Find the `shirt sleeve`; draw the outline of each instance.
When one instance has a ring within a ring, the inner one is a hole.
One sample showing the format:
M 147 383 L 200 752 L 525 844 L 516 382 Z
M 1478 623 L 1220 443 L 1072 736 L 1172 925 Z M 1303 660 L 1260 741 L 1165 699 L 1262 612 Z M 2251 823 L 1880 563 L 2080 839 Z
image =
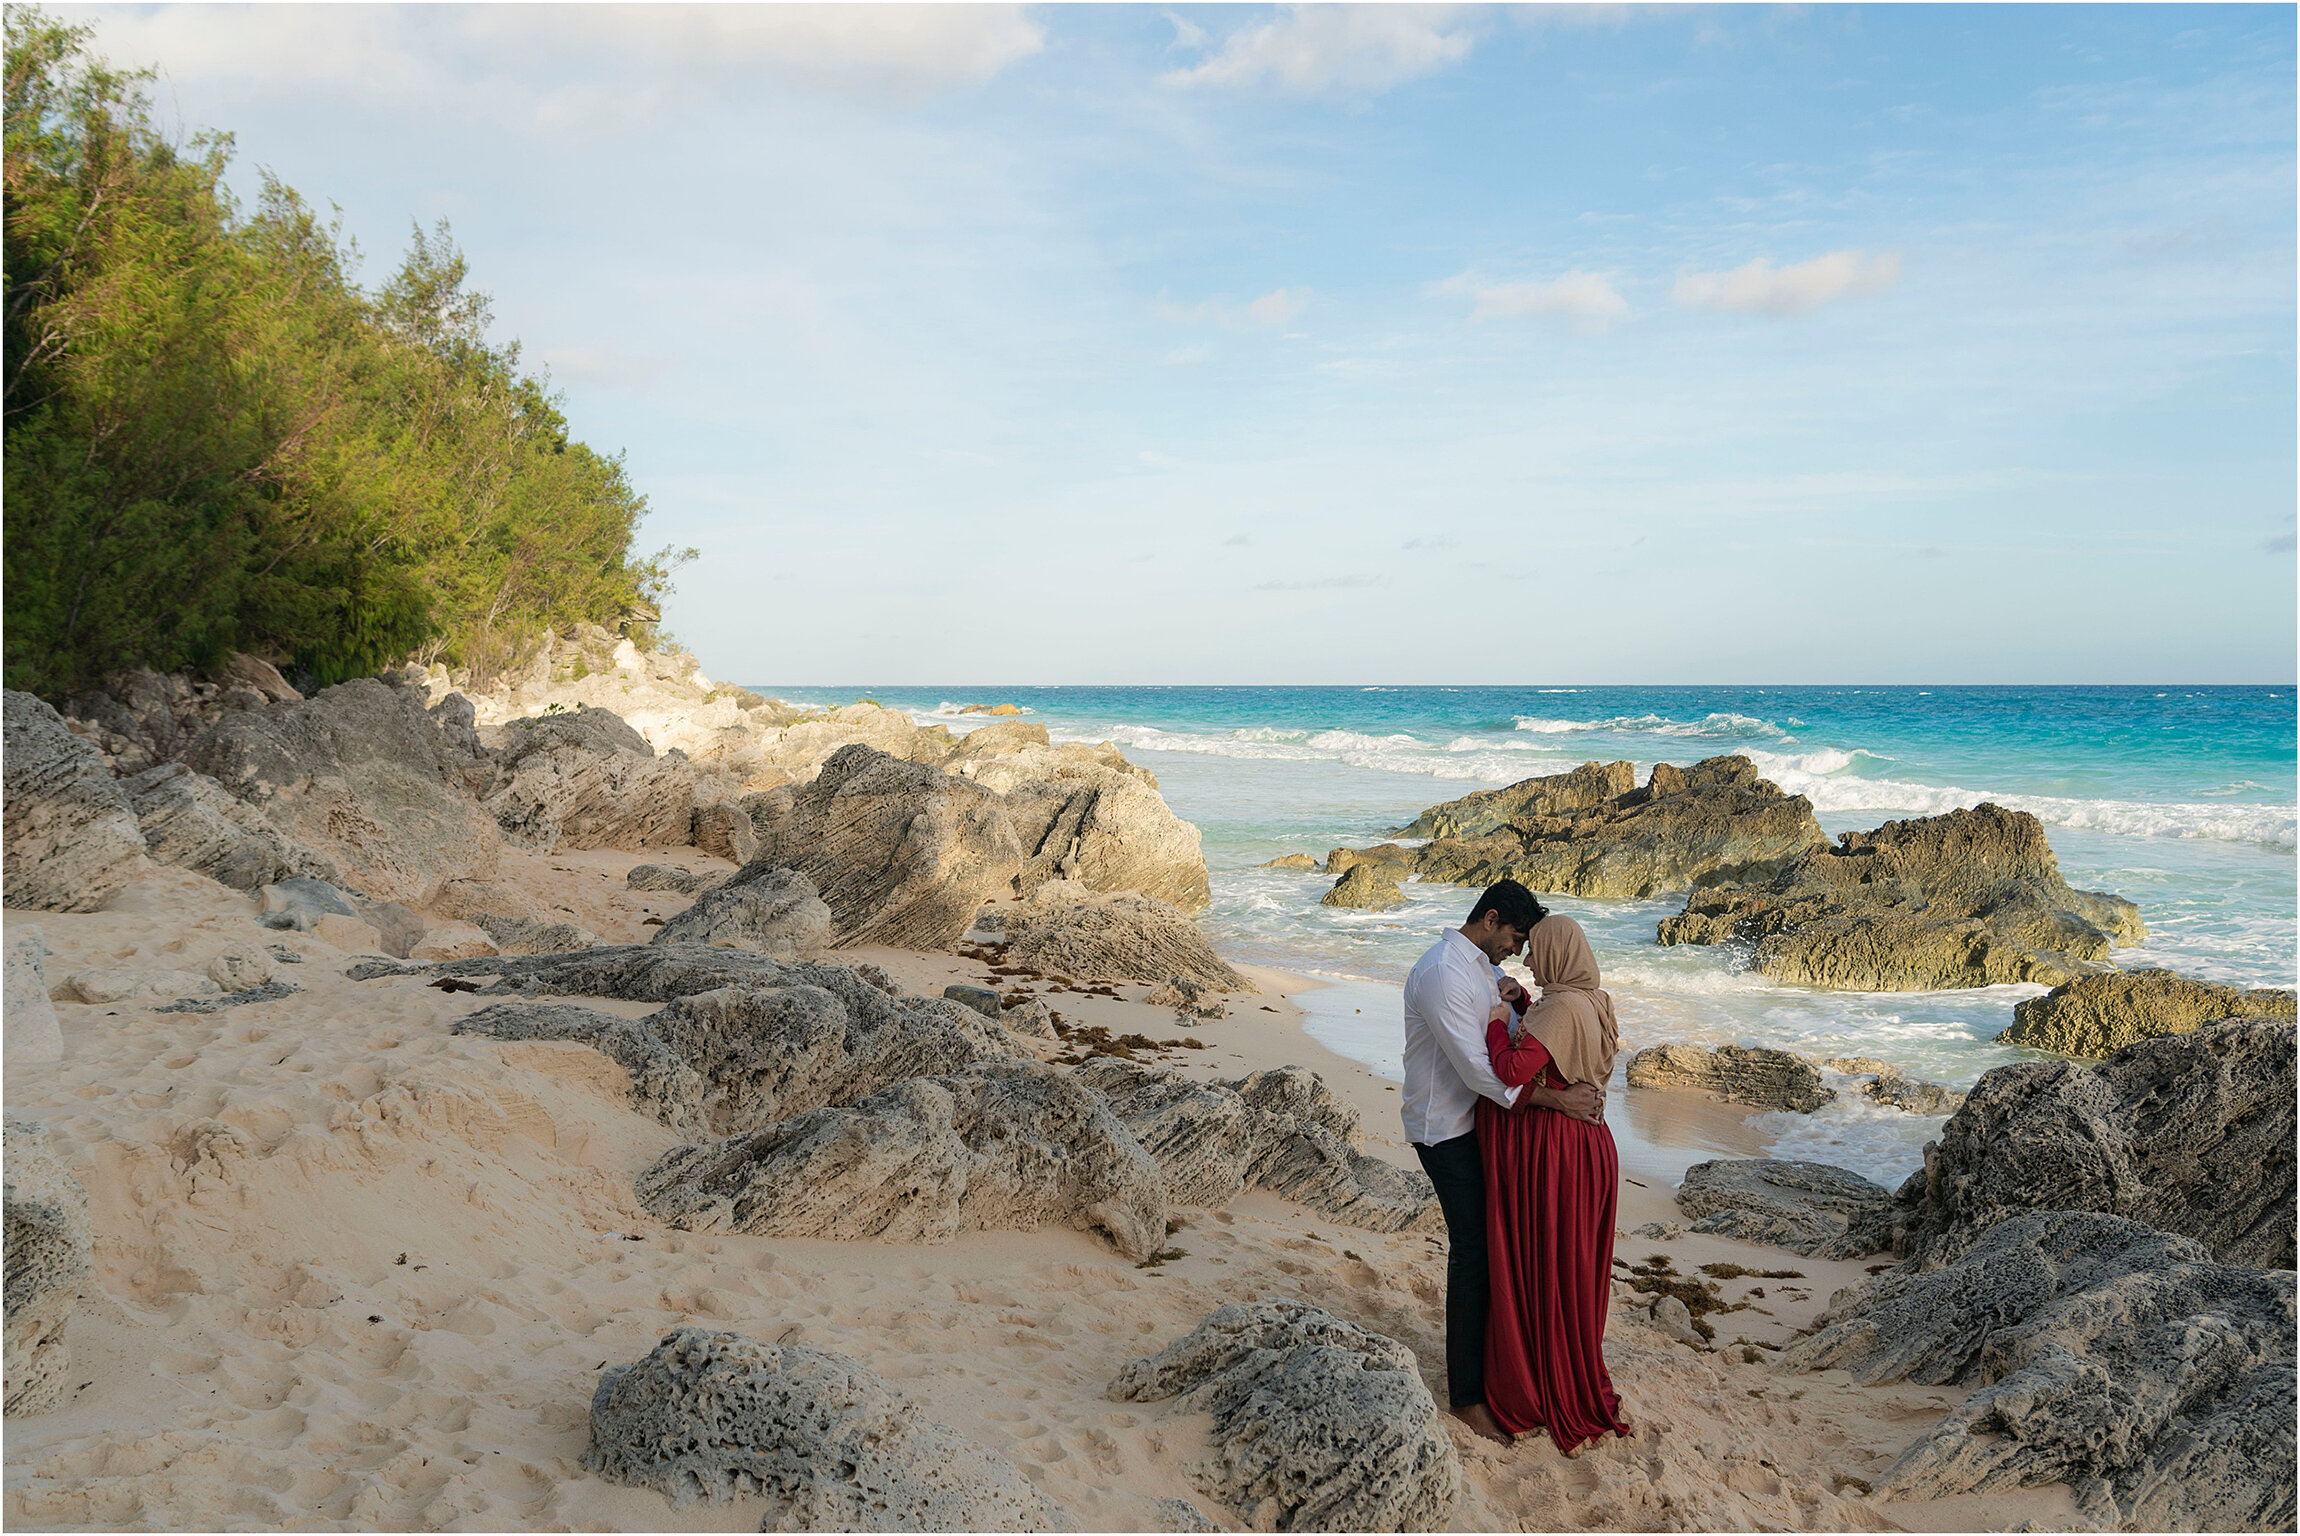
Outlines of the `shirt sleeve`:
M 1534 1082 L 1552 1060 L 1544 1046 L 1527 1034 L 1516 1046 L 1510 1043 L 1508 1026 L 1497 1020 L 1490 1020 L 1487 1027 L 1487 1047 L 1492 1066 L 1499 1080 L 1506 1084 L 1520 1086 Z
M 1447 965 L 1431 978 L 1434 993 L 1425 1012 L 1437 1043 L 1465 1085 L 1478 1094 L 1506 1107 L 1512 1106 L 1519 1090 L 1503 1083 L 1494 1072 L 1486 1048 L 1485 1031 L 1491 1000 L 1476 975 L 1457 965 Z

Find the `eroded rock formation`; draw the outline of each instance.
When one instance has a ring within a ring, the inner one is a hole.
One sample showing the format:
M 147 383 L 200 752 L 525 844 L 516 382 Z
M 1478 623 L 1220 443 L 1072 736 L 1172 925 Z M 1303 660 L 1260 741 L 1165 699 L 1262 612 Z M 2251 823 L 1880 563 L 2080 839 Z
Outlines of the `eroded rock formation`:
M 1221 990 L 1243 990 L 1248 983 L 1217 956 L 1193 920 L 1163 901 L 1132 894 L 1101 895 L 1073 881 L 1042 885 L 1027 902 L 1003 911 L 1006 963 L 1043 973 L 1083 980 L 1166 980 L 1179 977 Z
M 260 810 L 226 792 L 216 781 L 172 761 L 148 769 L 122 782 L 153 860 L 197 871 L 236 889 L 253 891 L 282 880 L 309 877 L 331 882 L 336 876 L 335 865 L 282 834 Z
M 659 757 L 648 741 L 611 710 L 585 707 L 572 712 L 515 719 L 500 727 L 503 741 L 495 781 L 481 803 L 509 838 L 540 849 L 617 847 L 632 848 L 690 841 L 697 793 L 697 774 L 683 752 L 674 750 Z
M 689 1327 L 675 1330 L 639 1361 L 607 1369 L 594 1392 L 583 1468 L 608 1481 L 653 1488 L 678 1506 L 756 1496 L 773 1501 L 761 1529 L 798 1531 L 1042 1530 L 1052 1528 L 1053 1511 L 1013 1466 L 925 1416 L 908 1399 L 849 1357 L 799 1346 L 761 1343 L 738 1334 Z
M 1108 1389 L 1114 1400 L 1148 1402 L 1179 1397 L 1182 1407 L 1212 1414 L 1221 1497 L 1242 1520 L 1259 1530 L 1400 1532 L 1443 1529 L 1460 1491 L 1460 1464 L 1410 1349 L 1305 1302 L 1271 1301 L 1220 1307 L 1193 1331 L 1153 1356 L 1131 1362 Z
M 92 1249 L 86 1192 L 52 1150 L 45 1128 L 28 1118 L 6 1115 L 0 1167 L 4 1174 L 5 1276 L 4 1412 L 9 1415 L 45 1412 L 60 1405 L 68 1390 L 69 1352 L 62 1334 L 91 1268 Z
M 1925 1172 L 1904 1188 L 1907 1253 L 1929 1267 L 1951 1262 L 1991 1226 L 2029 1209 L 2095 1211 L 2144 1220 L 2163 1231 L 2195 1238 L 2220 1262 L 2290 1269 L 2295 1263 L 2295 1025 L 2289 1021 L 2229 1021 L 2142 1041 L 2099 1063 L 2021 1063 L 1984 1074 L 1927 1154 Z
M 1774 1049 L 1726 1046 L 1711 1050 L 1683 1043 L 1669 1043 L 1637 1051 L 1626 1067 L 1627 1086 L 1642 1089 L 1692 1089 L 1715 1093 L 1731 1101 L 1766 1109 L 1810 1112 L 1835 1099 L 1835 1090 L 1824 1085 L 1819 1069 L 1798 1054 Z
M 1908 1381 L 1979 1388 L 1902 1454 L 1876 1490 L 1884 1498 L 1933 1498 L 2066 1482 L 2085 1521 L 2098 1527 L 2143 1530 L 2292 1530 L 2295 1518 L 2295 1276 L 2290 1272 L 2215 1264 L 2200 1243 L 2099 1212 L 2026 1211 L 1994 1225 L 1946 1269 L 1893 1271 L 1836 1294 L 1813 1335 L 1792 1346 L 1785 1360 L 1798 1369 L 1844 1368 L 1864 1383 Z
M 1321 899 L 1321 905 L 1381 911 L 1403 905 L 1406 899 L 1398 884 L 1382 872 L 1382 866 L 1369 862 L 1360 862 L 1350 866 Z
M 1382 860 L 1382 849 L 1359 852 L 1356 862 L 1402 863 L 1425 880 L 1480 886 L 1509 877 L 1536 891 L 1595 897 L 1642 897 L 1722 879 L 1751 879 L 1767 875 L 1824 840 L 1807 800 L 1784 794 L 1741 756 L 1724 756 L 1683 768 L 1658 763 L 1644 786 L 1636 785 L 1628 762 L 1588 763 L 1566 774 L 1541 777 L 1433 807 L 1398 835 L 1431 839 L 1425 846 Z M 1327 861 L 1327 873 L 1344 873 L 1341 849 Z
M 2141 1039 L 2188 1032 L 2219 1019 L 2294 1019 L 2296 995 L 2289 989 L 2248 990 L 2190 979 L 2163 968 L 2082 976 L 2058 986 L 2042 998 L 2031 998 L 2016 1005 L 2013 1025 L 1997 1036 L 1998 1041 L 2089 1059 L 2104 1058 Z
M 95 748 L 72 734 L 54 709 L 34 696 L 8 689 L 0 698 L 0 712 L 4 712 L 4 749 L 0 749 L 0 766 L 5 778 L 5 904 L 11 907 L 63 912 L 93 912 L 121 890 L 140 868 L 146 845 L 130 800 Z
M 1658 942 L 1708 944 L 1737 940 L 1753 943 L 1755 968 L 1782 981 L 1827 988 L 1874 991 L 1930 990 L 2026 981 L 2055 985 L 2103 962 L 2112 946 L 2137 942 L 2146 935 L 2136 907 L 2116 896 L 2074 890 L 2067 885 L 2036 817 L 1986 803 L 1933 817 L 1889 822 L 1869 833 L 1841 833 L 1837 846 L 1810 847 L 1770 877 L 1703 885 L 1692 892 L 1682 913 L 1659 924 Z
M 812 959 L 830 944 L 832 917 L 810 878 L 800 871 L 751 865 L 733 877 L 700 893 L 692 906 L 665 922 L 654 937 L 653 944 L 697 943 L 754 950 L 784 960 Z
M 1891 1193 L 1857 1174 L 1829 1165 L 1792 1160 L 1751 1159 L 1707 1161 L 1689 1168 L 1675 1198 L 1696 1232 L 1778 1247 L 1826 1259 L 1850 1259 L 1892 1247 L 1895 1215 Z

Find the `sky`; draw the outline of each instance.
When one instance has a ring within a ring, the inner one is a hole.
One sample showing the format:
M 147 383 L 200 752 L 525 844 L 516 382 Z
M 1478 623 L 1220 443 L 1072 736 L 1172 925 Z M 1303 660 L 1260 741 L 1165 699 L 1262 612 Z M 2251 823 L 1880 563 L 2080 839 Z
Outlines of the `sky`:
M 624 460 L 652 509 L 640 542 L 695 547 L 666 617 L 711 675 L 754 684 L 2292 682 L 2295 675 L 2295 7 L 567 6 L 59 6 L 115 64 L 152 66 L 162 122 L 234 133 L 242 189 L 265 167 L 342 218 L 380 284 L 420 225 L 448 220 L 505 338 L 550 374 L 579 438 Z

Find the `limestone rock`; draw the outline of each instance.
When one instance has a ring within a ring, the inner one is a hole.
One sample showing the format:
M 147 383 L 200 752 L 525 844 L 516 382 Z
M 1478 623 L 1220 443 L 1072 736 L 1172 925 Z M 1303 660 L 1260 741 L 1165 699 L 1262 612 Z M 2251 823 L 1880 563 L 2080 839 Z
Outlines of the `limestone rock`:
M 1392 841 L 1365 849 L 1335 848 L 1329 851 L 1323 866 L 1324 872 L 1330 875 L 1341 876 L 1362 865 L 1372 866 L 1378 874 L 1394 883 L 1409 878 L 1415 871 L 1416 852 Z
M 1159 1169 L 1096 1095 L 1060 1068 L 1027 1061 L 993 1061 L 942 1076 L 901 1080 L 853 1104 L 819 1110 L 719 1142 L 674 1148 L 639 1176 L 635 1189 L 644 1208 L 680 1228 L 826 1238 L 940 1242 L 968 1229 L 1027 1230 L 1051 1224 L 1103 1230 L 1128 1258 L 1144 1259 L 1164 1245 L 1167 1208 Z
M 781 967 L 772 981 L 697 991 L 639 1020 L 563 1004 L 523 1002 L 492 1005 L 457 1020 L 454 1030 L 502 1039 L 569 1039 L 587 1042 L 623 1065 L 631 1077 L 634 1106 L 686 1134 L 719 1137 L 757 1129 L 826 1106 L 851 1103 L 906 1077 L 950 1073 L 979 1063 L 1015 1059 L 1015 1045 L 1000 1027 L 947 1000 L 895 997 L 854 968 L 824 964 Z
M 1229 1009 L 1219 993 L 1205 984 L 1185 976 L 1173 976 L 1146 996 L 1143 1001 L 1150 1006 L 1173 1008 L 1178 1022 L 1206 1021 L 1227 1017 Z
M 610 710 L 584 707 L 572 713 L 524 718 L 506 723 L 499 776 L 482 804 L 512 840 L 537 848 L 630 848 L 688 841 L 691 832 L 696 788 L 695 771 L 682 751 L 658 757 L 647 741 Z
M 1706 1351 L 1711 1342 L 1699 1332 L 1685 1303 L 1676 1296 L 1662 1295 L 1653 1302 L 1649 1315 L 1653 1325 L 1666 1336 L 1697 1351 Z
M 1749 880 L 1770 874 L 1824 840 L 1807 800 L 1784 794 L 1741 756 L 1708 759 L 1687 769 L 1657 764 L 1645 786 L 1636 786 L 1629 762 L 1587 763 L 1567 774 L 1545 776 L 1434 807 L 1398 834 L 1431 840 L 1408 855 L 1411 870 L 1425 880 L 1480 886 L 1511 877 L 1537 891 L 1589 897 L 1644 897 L 1720 880 Z M 1336 852 L 1326 869 L 1337 874 L 1344 868 Z
M 1881 1498 L 1933 1498 L 2066 1482 L 2088 1526 L 2131 1530 L 2291 1530 L 2295 1520 L 2295 1294 L 2293 1273 L 2214 1264 L 2198 1242 L 2099 1213 L 2027 1211 L 1996 1224 L 1946 1269 L 1902 1268 L 1840 1292 L 1785 1361 L 1799 1369 L 1844 1368 L 1865 1384 L 1903 1380 L 1979 1388 L 1904 1452 L 1879 1485 Z
M 1910 1078 L 1896 1071 L 1887 1071 L 1879 1074 L 1862 1088 L 1863 1094 L 1874 1102 L 1915 1114 L 1930 1116 L 1943 1116 L 1953 1113 L 1965 1100 L 1965 1094 L 1940 1085 Z
M 146 989 L 146 974 L 119 967 L 89 967 L 67 975 L 52 995 L 62 1000 L 101 1005 L 125 1000 L 143 995 Z
M 640 864 L 632 867 L 625 876 L 628 889 L 643 891 L 667 891 L 690 896 L 696 895 L 710 886 L 716 877 L 674 866 L 655 864 Z M 752 840 L 755 848 L 755 834 Z
M 475 804 L 463 779 L 463 765 L 415 689 L 393 688 L 371 677 L 336 685 L 311 698 L 227 713 L 190 745 L 182 760 L 264 814 L 282 836 L 332 864 L 341 880 L 375 899 L 421 905 L 450 879 L 483 877 L 493 870 L 503 841 L 495 823 Z
M 410 948 L 407 959 L 420 962 L 461 961 L 500 953 L 493 940 L 475 924 L 452 921 L 429 926 L 420 940 Z
M 2026 1000 L 2015 1007 L 2014 1024 L 1996 1037 L 2001 1042 L 2090 1059 L 2104 1058 L 2141 1039 L 2188 1032 L 2219 1019 L 2294 1019 L 2296 994 L 2288 989 L 2247 990 L 2190 979 L 2163 968 L 2084 975 L 2056 987 L 2044 997 Z
M 1369 863 L 1359 863 L 1351 866 L 1321 899 L 1321 905 L 1382 911 L 1405 904 L 1405 895 L 1396 883 L 1379 872 L 1379 866 Z
M 2101 964 L 2113 945 L 2135 943 L 2146 935 L 2136 907 L 2118 897 L 2070 889 L 2036 817 L 1985 803 L 1934 817 L 1890 822 L 1868 833 L 1841 833 L 1837 847 L 1810 847 L 1768 878 L 1702 885 L 1690 895 L 1684 913 L 1661 922 L 1658 942 L 1711 944 L 1734 939 L 1753 943 L 1756 969 L 1793 984 L 1863 991 L 1933 990 L 2026 981 L 2055 985 Z
M 1269 1070 L 1228 1082 L 1210 1081 L 1103 1055 L 1073 1069 L 1081 1080 L 1097 1092 L 1159 1166 L 1170 1206 L 1220 1207 L 1248 1188 L 1265 1188 L 1347 1224 L 1378 1231 L 1435 1230 L 1442 1220 L 1427 1177 L 1365 1155 L 1358 1116 L 1312 1073 L 1296 1066 Z
M 1729 1100 L 1762 1108 L 1809 1113 L 1836 1098 L 1835 1091 L 1825 1086 L 1815 1065 L 1795 1053 L 1765 1048 L 1725 1046 L 1713 1051 L 1686 1044 L 1669 1043 L 1636 1052 L 1625 1069 L 1627 1086 L 1642 1089 L 1695 1089 L 1715 1093 Z
M 1280 856 L 1265 862 L 1257 867 L 1305 870 L 1312 870 L 1319 867 L 1319 861 L 1312 855 L 1305 853 L 1293 853 Z
M 146 849 L 131 803 L 95 748 L 72 734 L 54 709 L 32 695 L 8 689 L 0 698 L 0 714 L 4 714 L 4 751 L 0 751 L 0 774 L 4 774 L 5 851 L 4 900 L 9 907 L 65 912 L 94 912 L 131 880 Z
M 792 967 L 755 952 L 692 944 L 607 946 L 532 955 L 505 955 L 439 963 L 402 965 L 388 960 L 362 961 L 346 972 L 355 981 L 413 975 L 495 976 L 504 991 L 594 996 L 661 1002 L 725 986 L 779 985 Z M 856 966 L 857 975 L 871 975 L 876 967 Z
M 812 783 L 787 793 L 788 811 L 760 828 L 760 853 L 744 871 L 790 867 L 810 877 L 831 912 L 833 942 L 841 946 L 869 943 L 928 950 L 946 948 L 964 933 L 987 898 L 1008 891 L 1025 857 L 1000 797 L 970 780 L 892 758 L 861 745 L 834 752 Z
M 1019 1035 L 1027 1036 L 1035 1040 L 1054 1041 L 1059 1038 L 1050 1007 L 1041 999 L 1033 998 L 1011 1009 L 1001 1009 L 999 1020 L 1006 1028 Z
M 262 906 L 258 921 L 264 928 L 283 931 L 313 932 L 319 919 L 326 916 L 357 918 L 358 913 L 345 893 L 326 880 L 308 876 L 289 878 L 261 887 Z
M 1155 1401 L 1179 1396 L 1183 1408 L 1212 1414 L 1222 1498 L 1243 1517 L 1267 1500 L 1276 1501 L 1275 1529 L 1302 1531 L 1415 1531 L 1444 1529 L 1460 1491 L 1460 1464 L 1410 1349 L 1303 1302 L 1267 1301 L 1223 1307 L 1208 1315 L 1194 1331 L 1153 1356 L 1130 1363 L 1108 1389 L 1113 1400 Z
M 754 950 L 784 960 L 811 959 L 830 944 L 832 917 L 810 878 L 800 871 L 752 866 L 702 893 L 690 908 L 665 922 L 653 939 L 654 944 L 698 943 Z
M 1146 980 L 1163 982 L 1178 976 L 1220 990 L 1246 990 L 1247 982 L 1214 952 L 1193 920 L 1168 904 L 1142 895 L 1099 895 L 1073 882 L 1052 882 L 1040 887 L 1027 902 L 1006 911 L 1004 918 L 1007 963 L 1045 973 L 1083 980 Z
M 964 984 L 955 983 L 945 986 L 942 996 L 973 1010 L 992 1020 L 1000 1020 L 1002 1009 L 1001 995 L 992 989 Z
M 0 1002 L 0 1017 L 4 1017 L 4 1054 L 7 1061 L 26 1065 L 52 1063 L 62 1059 L 63 1045 L 60 1024 L 45 974 L 45 961 L 49 952 L 40 928 L 20 925 L 9 932 L 6 938 L 4 1002 Z
M 400 959 L 409 959 L 415 946 L 421 942 L 426 932 L 426 924 L 422 918 L 399 902 L 371 901 L 353 895 L 349 900 L 357 916 L 376 932 L 378 945 L 384 953 Z
M 1993 1070 L 1979 1080 L 1927 1156 L 1924 1178 L 1905 1215 L 1907 1252 L 1930 1267 L 1951 1261 L 1989 1227 L 2025 1210 L 2093 1210 L 2145 1220 L 2158 1229 L 2195 1238 L 2221 1262 L 2290 1270 L 2295 1261 L 2295 1029 L 2291 1021 L 2233 1020 L 2140 1041 L 2097 1065 L 2077 1062 L 2022 1063 Z
M 922 1415 L 914 1404 L 849 1357 L 799 1346 L 762 1343 L 734 1333 L 688 1327 L 672 1331 L 642 1360 L 603 1372 L 591 1404 L 591 1438 L 580 1463 L 606 1481 L 651 1487 L 677 1506 L 757 1496 L 772 1501 L 761 1529 L 870 1531 L 1043 1530 L 1053 1527 L 1053 1510 L 1012 1465 Z
M 692 815 L 691 840 L 702 851 L 740 865 L 746 864 L 757 852 L 758 838 L 747 810 L 737 803 L 719 802 L 696 807 Z
M 5 1413 L 10 1416 L 48 1411 L 59 1405 L 68 1391 L 69 1352 L 62 1333 L 93 1263 L 86 1192 L 52 1150 L 46 1129 L 37 1122 L 11 1114 L 6 1116 L 0 1169 L 4 1169 L 5 1266 Z
M 597 947 L 600 942 L 596 935 L 572 922 L 549 922 L 533 918 L 486 913 L 476 915 L 475 922 L 502 955 L 534 955 L 570 952 Z
M 275 969 L 268 953 L 255 945 L 240 945 L 226 949 L 211 960 L 205 968 L 207 976 L 226 994 L 259 988 L 275 979 Z
M 331 881 L 337 873 L 332 863 L 285 837 L 262 811 L 226 792 L 216 781 L 175 762 L 160 764 L 122 782 L 153 860 L 194 870 L 233 888 L 252 891 L 282 880 L 306 876 Z
M 949 761 L 949 769 L 999 793 L 1016 838 L 1026 856 L 1015 882 L 1016 894 L 1028 895 L 1044 880 L 1073 880 L 1099 892 L 1136 892 L 1188 912 L 1204 911 L 1211 901 L 1199 830 L 1174 815 L 1160 794 L 1154 774 L 1129 762 L 1109 744 L 984 741 L 993 727 L 971 734 Z
M 1677 1194 L 1677 1205 L 1692 1220 L 1690 1231 L 1785 1248 L 1797 1253 L 1831 1260 L 1855 1258 L 1893 1246 L 1893 1194 L 1857 1174 L 1828 1165 L 1800 1161 L 1757 1159 L 1709 1161 L 1689 1167 Z

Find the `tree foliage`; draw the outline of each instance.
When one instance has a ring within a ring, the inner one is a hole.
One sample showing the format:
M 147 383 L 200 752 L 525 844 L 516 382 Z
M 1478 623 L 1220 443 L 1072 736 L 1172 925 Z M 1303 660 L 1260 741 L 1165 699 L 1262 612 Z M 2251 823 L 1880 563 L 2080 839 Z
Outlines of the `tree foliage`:
M 233 649 L 254 651 L 325 684 L 416 655 L 490 672 L 511 664 L 543 629 L 616 620 L 661 592 L 669 563 L 633 557 L 630 538 L 646 509 L 620 464 L 571 439 L 556 396 L 521 367 L 518 345 L 489 343 L 489 313 L 445 227 L 416 232 L 403 264 L 372 293 L 356 284 L 357 247 L 268 173 L 254 209 L 241 208 L 224 180 L 233 147 L 227 135 L 172 142 L 153 127 L 139 77 L 109 69 L 86 53 L 86 33 L 28 9 L 9 8 L 5 60 L 5 668 L 7 684 L 55 696 L 137 667 L 201 667 Z

